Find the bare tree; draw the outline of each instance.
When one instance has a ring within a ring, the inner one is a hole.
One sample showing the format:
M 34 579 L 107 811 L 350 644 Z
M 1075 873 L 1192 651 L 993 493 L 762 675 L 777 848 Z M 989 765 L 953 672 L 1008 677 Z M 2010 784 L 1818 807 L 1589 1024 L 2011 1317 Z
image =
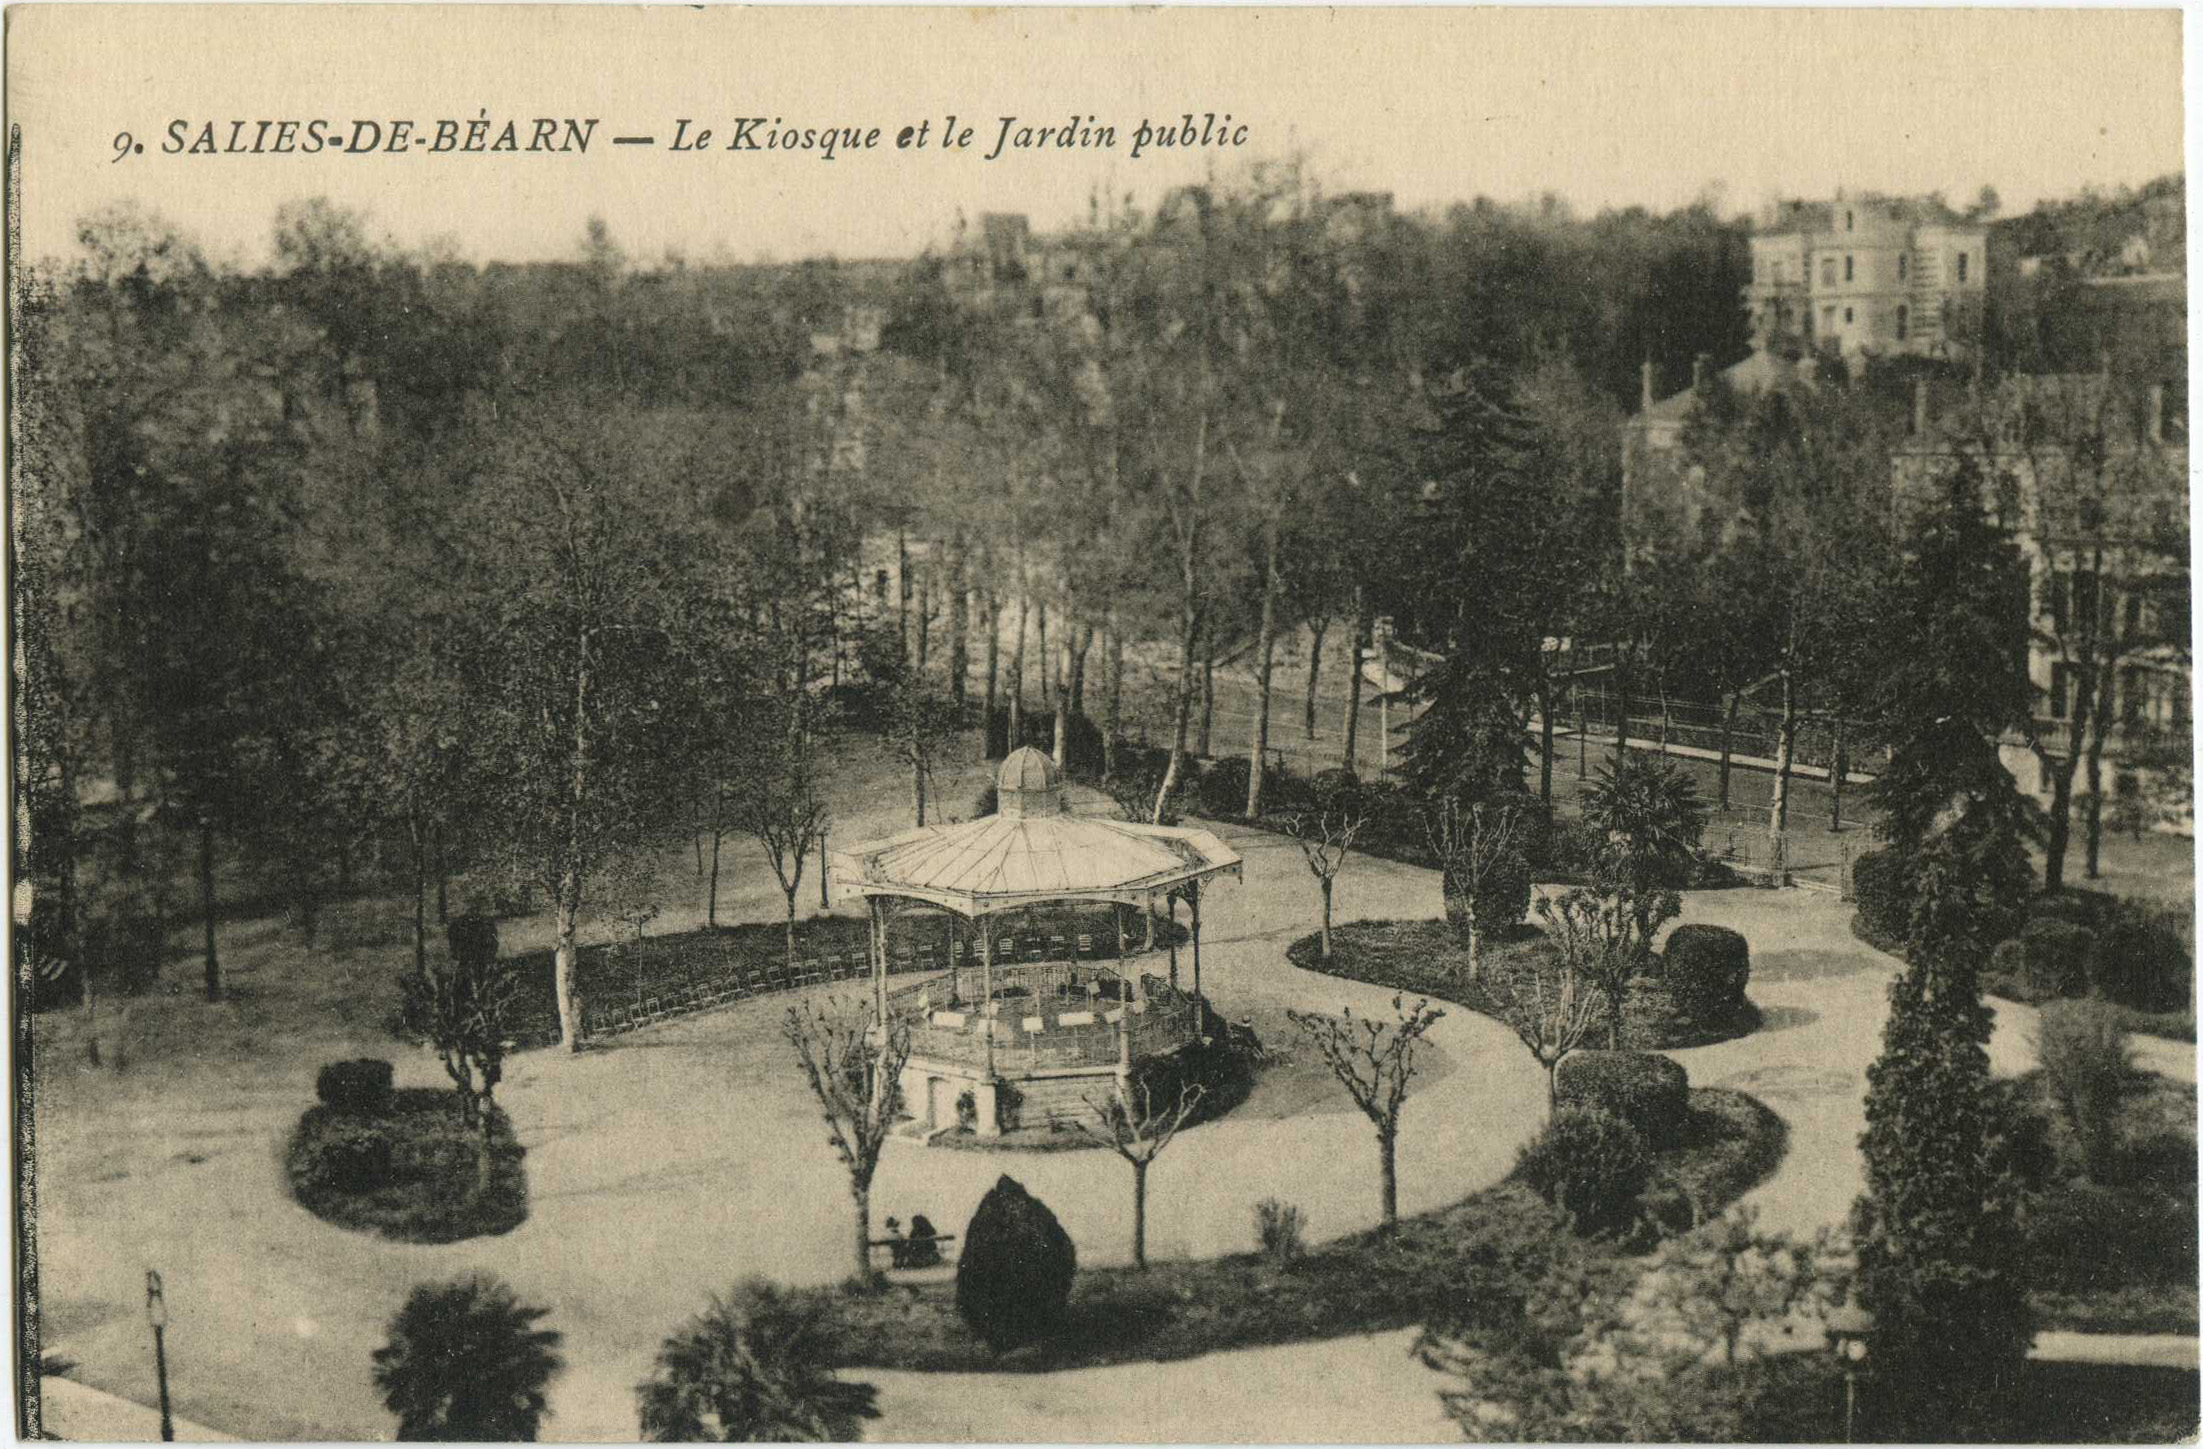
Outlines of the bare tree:
M 502 1063 L 510 1031 L 508 1019 L 518 984 L 508 964 L 499 960 L 495 926 L 480 916 L 453 919 L 449 929 L 450 957 L 407 976 L 403 982 L 402 1019 L 408 1030 L 427 1040 L 437 1052 L 458 1093 L 463 1121 L 477 1128 L 477 1192 L 487 1191 L 492 1170 L 491 1129 L 495 1089 L 502 1077 Z
M 1506 802 L 1475 802 L 1465 808 L 1450 794 L 1424 816 L 1425 835 L 1441 870 L 1447 917 L 1463 931 L 1468 946 L 1468 980 L 1481 979 L 1481 952 L 1484 938 L 1519 922 L 1528 903 L 1529 868 L 1521 850 L 1523 811 L 1520 805 Z
M 1587 1041 L 1601 1014 L 1599 997 L 1563 953 L 1527 952 L 1516 968 L 1494 979 L 1489 988 L 1502 1006 L 1502 1018 L 1547 1073 L 1549 1108 L 1557 1103 L 1557 1069 L 1561 1061 Z
M 1386 1225 L 1397 1223 L 1396 1147 L 1400 1117 L 1415 1072 L 1417 1044 L 1445 1013 L 1422 998 L 1409 1008 L 1397 994 L 1391 1002 L 1397 1019 L 1390 1023 L 1354 1016 L 1349 1006 L 1338 1017 L 1289 1010 L 1289 1019 L 1306 1035 L 1376 1129 L 1380 1153 L 1382 1218 Z
M 1578 887 L 1559 897 L 1539 897 L 1535 907 L 1559 951 L 1566 970 L 1594 988 L 1605 1002 L 1609 1049 L 1618 1048 L 1626 987 L 1650 956 L 1650 941 L 1661 925 L 1680 912 L 1680 897 L 1673 891 L 1638 892 L 1633 887 L 1609 881 L 1599 890 Z
M 828 1128 L 828 1139 L 848 1171 L 856 1218 L 854 1246 L 859 1280 L 870 1277 L 870 1190 L 882 1149 L 901 1109 L 900 1076 L 912 1050 L 908 1024 L 892 1021 L 876 1031 L 868 1010 L 833 1002 L 822 1010 L 815 1002 L 804 1002 L 787 1008 L 782 1031 L 804 1071 Z
M 788 737 L 761 751 L 735 802 L 735 814 L 743 829 L 761 842 L 785 900 L 785 956 L 791 969 L 796 961 L 796 901 L 808 853 L 824 837 L 831 823 L 831 812 L 819 792 L 813 741 L 806 732 L 791 731 Z
M 1335 881 L 1347 858 L 1354 840 L 1366 823 L 1366 817 L 1342 808 L 1320 812 L 1312 819 L 1304 813 L 1296 813 L 1287 822 L 1312 873 L 1318 879 L 1322 901 L 1320 955 L 1326 961 L 1332 956 L 1332 924 Z
M 1191 1083 L 1181 1087 L 1175 1102 L 1156 1106 L 1149 1083 L 1141 1081 L 1128 1085 L 1121 1083 L 1115 1096 L 1101 1100 L 1085 1099 L 1099 1127 L 1082 1120 L 1073 1123 L 1084 1136 L 1113 1150 L 1132 1166 L 1134 1178 L 1134 1213 L 1133 1250 L 1135 1266 L 1146 1267 L 1147 1175 L 1150 1167 L 1197 1108 L 1204 1089 Z

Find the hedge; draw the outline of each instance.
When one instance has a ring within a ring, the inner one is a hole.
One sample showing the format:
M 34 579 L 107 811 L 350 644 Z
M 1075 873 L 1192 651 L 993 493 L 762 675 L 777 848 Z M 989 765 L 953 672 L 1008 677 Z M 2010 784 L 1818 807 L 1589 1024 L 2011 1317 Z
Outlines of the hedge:
M 2052 917 L 2028 921 L 2018 938 L 2022 979 L 2034 1001 L 2086 995 L 2090 985 L 2090 966 L 2097 954 L 2097 935 L 2085 926 L 2063 919 Z
M 1666 1056 L 1636 1051 L 1583 1050 L 1564 1058 L 1557 1075 L 1557 1106 L 1595 1106 L 1633 1126 L 1653 1149 L 1662 1150 L 1679 1144 L 1688 1120 L 1689 1083 L 1686 1068 Z

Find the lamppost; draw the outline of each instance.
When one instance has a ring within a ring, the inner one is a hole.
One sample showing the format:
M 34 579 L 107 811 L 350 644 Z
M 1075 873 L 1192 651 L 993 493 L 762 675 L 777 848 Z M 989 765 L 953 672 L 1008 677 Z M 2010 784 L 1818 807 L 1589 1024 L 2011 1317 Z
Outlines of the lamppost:
M 147 1296 L 146 1315 L 153 1334 L 159 1401 L 161 1437 L 163 1442 L 173 1441 L 175 1436 L 171 1411 L 165 1355 L 165 1329 L 168 1323 L 162 1279 L 156 1270 L 148 1269 L 146 1274 Z
M 1844 1439 L 1845 1444 L 1854 1442 L 1856 1383 L 1859 1370 L 1868 1355 L 1867 1336 L 1872 1327 L 1872 1315 L 1849 1300 L 1829 1314 L 1824 1325 L 1831 1350 L 1837 1358 L 1845 1380 Z

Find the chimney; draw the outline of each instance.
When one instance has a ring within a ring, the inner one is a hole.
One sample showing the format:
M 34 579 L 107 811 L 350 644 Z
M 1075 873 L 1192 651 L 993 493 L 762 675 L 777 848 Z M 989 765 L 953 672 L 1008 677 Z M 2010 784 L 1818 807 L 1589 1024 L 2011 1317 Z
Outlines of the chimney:
M 1641 365 L 1641 389 L 1640 402 L 1641 410 L 1649 410 L 1654 401 L 1655 377 L 1654 363 L 1648 358 Z
M 1928 429 L 1929 405 L 1929 388 L 1927 379 L 1916 379 L 1914 384 L 1912 414 L 1910 431 L 1914 437 L 1924 437 Z
M 2159 383 L 2152 385 L 2149 391 L 2147 426 L 2149 441 L 2154 444 L 2164 442 L 2165 385 Z
M 1709 354 L 1699 353 L 1694 357 L 1693 366 L 1692 386 L 1694 391 L 1702 393 L 1707 389 L 1711 358 Z

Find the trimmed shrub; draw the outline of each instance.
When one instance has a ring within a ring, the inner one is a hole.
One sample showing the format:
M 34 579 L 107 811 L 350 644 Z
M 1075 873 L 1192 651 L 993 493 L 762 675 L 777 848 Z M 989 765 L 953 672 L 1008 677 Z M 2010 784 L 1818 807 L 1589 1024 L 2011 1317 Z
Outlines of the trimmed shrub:
M 1076 1249 L 1054 1215 L 1016 1181 L 1004 1174 L 982 1200 L 967 1226 L 956 1276 L 956 1305 L 967 1325 L 998 1354 L 1047 1336 L 1061 1324 L 1076 1269 Z
M 2120 1004 L 2148 1011 L 2172 1011 L 2190 1004 L 2193 967 L 2182 932 L 2169 914 L 2134 902 L 2122 902 L 2104 923 L 2088 965 L 2090 980 L 2099 993 Z
M 353 1196 L 373 1192 L 387 1185 L 393 1173 L 393 1145 L 385 1122 L 340 1113 L 325 1120 L 314 1133 L 312 1150 L 298 1166 L 296 1189 L 302 1198 L 315 1199 L 330 1193 Z
M 1686 1068 L 1666 1056 L 1636 1051 L 1580 1050 L 1562 1061 L 1557 1078 L 1559 1107 L 1582 1106 L 1604 1110 L 1636 1129 L 1654 1150 L 1677 1144 L 1688 1118 L 1689 1083 Z
M 2112 1161 L 2119 1142 L 2118 1109 L 2132 1079 L 2133 1065 L 2126 1034 L 2113 1007 L 2097 1001 L 2056 1001 L 2042 1008 L 2035 1038 L 2039 1059 L 2050 1089 L 2072 1133 L 2083 1170 L 2099 1178 Z
M 330 1063 L 321 1068 L 317 1077 L 316 1089 L 319 1100 L 334 1112 L 348 1116 L 378 1118 L 390 1114 L 393 1098 L 393 1065 L 385 1060 L 364 1058 Z
M 1213 818 L 1243 816 L 1251 771 L 1250 763 L 1245 756 L 1232 756 L 1212 761 L 1203 771 L 1198 784 L 1197 795 L 1202 813 Z
M 2090 929 L 2063 919 L 2046 918 L 2029 921 L 2019 936 L 2021 979 L 2032 1002 L 2085 995 L 2089 988 L 2089 965 L 2097 953 L 2097 937 Z
M 1733 1021 L 1744 1008 L 1750 970 L 1748 942 L 1740 933 L 1725 927 L 1693 923 L 1673 929 L 1662 952 L 1664 981 L 1679 1012 L 1702 1028 L 1717 1028 Z
M 1860 919 L 1870 936 L 1885 942 L 1903 942 L 1909 934 L 1910 907 L 1909 872 L 1905 860 L 1892 848 L 1861 853 L 1853 863 L 1853 889 Z
M 1272 1198 L 1256 1204 L 1255 1213 L 1260 1251 L 1274 1264 L 1285 1265 L 1297 1260 L 1303 1253 L 1304 1218 L 1299 1207 Z
M 1623 1119 L 1597 1107 L 1575 1105 L 1558 1110 L 1543 1132 L 1522 1150 L 1515 1172 L 1537 1194 L 1567 1215 L 1577 1232 L 1589 1235 L 1619 1234 L 1632 1230 L 1640 1219 L 1643 1196 L 1652 1176 L 1652 1157 L 1644 1136 Z

